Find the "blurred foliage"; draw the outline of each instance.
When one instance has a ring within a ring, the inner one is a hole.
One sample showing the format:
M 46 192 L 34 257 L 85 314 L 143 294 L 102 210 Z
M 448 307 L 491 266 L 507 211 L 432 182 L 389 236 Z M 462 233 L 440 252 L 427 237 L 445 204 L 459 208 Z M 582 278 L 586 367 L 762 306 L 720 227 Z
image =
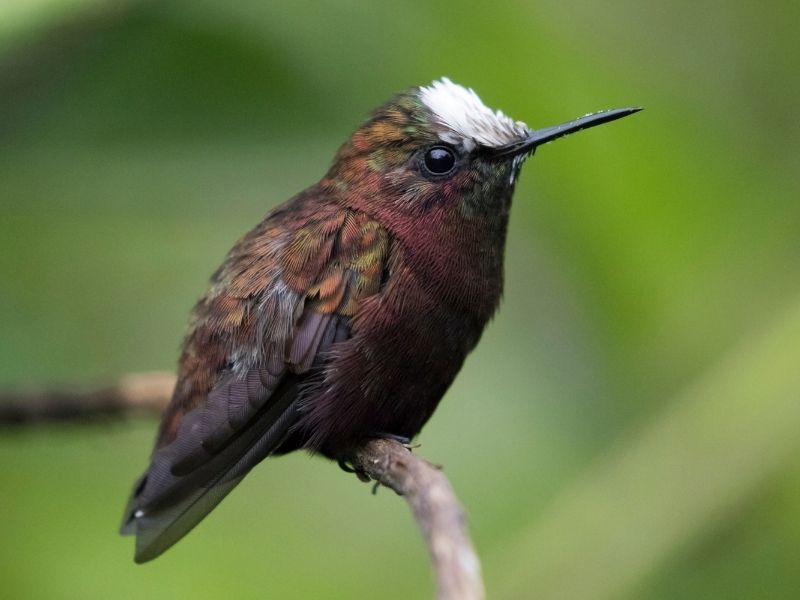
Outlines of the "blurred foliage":
M 188 310 L 230 245 L 271 207 L 319 178 L 337 147 L 366 113 L 397 90 L 445 75 L 476 89 L 488 104 L 539 127 L 606 107 L 642 104 L 643 114 L 544 147 L 527 166 L 516 195 L 509 238 L 506 298 L 499 314 L 421 438 L 425 455 L 444 464 L 468 511 L 492 598 L 795 598 L 800 587 L 800 368 L 800 243 L 800 121 L 796 118 L 799 3 L 706 2 L 594 3 L 344 2 L 5 0 L 0 9 L 0 385 L 103 380 L 129 371 L 172 366 Z M 4 595 L 15 598 L 265 597 L 292 598 L 427 597 L 430 589 L 425 553 L 403 503 L 383 491 L 377 497 L 329 463 L 297 454 L 261 465 L 193 534 L 159 560 L 143 567 L 133 565 L 131 542 L 114 534 L 129 487 L 147 459 L 154 423 L 0 433 L 0 574 Z

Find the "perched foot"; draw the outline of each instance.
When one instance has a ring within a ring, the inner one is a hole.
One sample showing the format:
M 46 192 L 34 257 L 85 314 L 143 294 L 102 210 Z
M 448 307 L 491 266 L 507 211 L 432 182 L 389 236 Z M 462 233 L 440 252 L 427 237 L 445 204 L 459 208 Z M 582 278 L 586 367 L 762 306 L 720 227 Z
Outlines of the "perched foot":
M 340 468 L 347 473 L 354 473 L 360 481 L 365 482 L 370 482 L 371 480 L 365 472 L 361 470 L 355 469 L 343 459 L 339 459 L 337 463 Z
M 415 448 L 419 447 L 419 444 L 411 444 L 411 438 L 401 435 L 384 432 L 375 432 L 371 434 L 371 437 L 382 439 L 387 439 L 395 441 L 403 445 L 406 449 L 410 451 Z
M 411 451 L 415 448 L 419 447 L 419 444 L 412 445 L 410 437 L 384 432 L 374 432 L 367 436 L 371 438 L 392 440 L 399 443 L 409 451 Z M 364 471 L 353 467 L 351 463 L 345 458 L 339 458 L 337 461 L 338 466 L 347 473 L 354 473 L 361 482 L 371 482 L 372 480 Z M 372 493 L 376 493 L 380 483 L 376 481 Z
M 371 432 L 371 437 L 384 439 L 388 439 L 396 441 L 400 443 L 404 446 L 410 444 L 410 438 L 405 436 L 390 433 L 386 432 Z

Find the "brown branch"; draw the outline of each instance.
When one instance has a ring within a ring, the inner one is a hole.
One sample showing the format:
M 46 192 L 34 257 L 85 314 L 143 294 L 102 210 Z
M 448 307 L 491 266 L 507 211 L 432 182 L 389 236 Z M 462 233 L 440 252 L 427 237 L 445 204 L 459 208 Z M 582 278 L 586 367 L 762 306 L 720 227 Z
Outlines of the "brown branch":
M 427 544 L 438 586 L 438 600 L 482 600 L 484 596 L 479 560 L 469 539 L 463 511 L 441 469 L 412 454 L 407 447 L 396 441 L 388 439 L 371 439 L 352 450 L 348 459 L 356 471 L 393 490 L 406 499 Z M 173 375 L 161 372 L 125 375 L 115 386 L 89 391 L 67 391 L 61 390 L 17 392 L 0 392 L 0 427 L 71 421 L 80 422 L 102 418 L 120 418 L 130 416 L 151 416 L 159 414 L 169 401 L 175 380 Z
M 447 479 L 441 469 L 416 456 L 400 443 L 389 439 L 372 439 L 362 444 L 353 451 L 350 462 L 357 471 L 362 472 L 405 498 L 409 505 L 427 544 L 438 585 L 438 599 L 443 600 L 479 600 L 485 597 L 479 560 L 471 544 L 465 523 L 464 513 Z
M 131 416 L 151 416 L 160 414 L 169 401 L 175 382 L 174 374 L 164 372 L 147 372 L 126 375 L 114 386 L 86 391 L 78 389 L 59 389 L 0 392 L 0 427 L 41 424 L 70 421 L 83 422 L 107 418 L 123 418 Z

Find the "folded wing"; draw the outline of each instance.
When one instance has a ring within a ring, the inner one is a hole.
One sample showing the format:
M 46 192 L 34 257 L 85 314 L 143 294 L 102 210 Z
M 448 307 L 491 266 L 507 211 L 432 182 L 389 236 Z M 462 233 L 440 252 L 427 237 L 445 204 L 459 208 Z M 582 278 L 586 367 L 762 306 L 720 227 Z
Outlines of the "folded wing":
M 280 447 L 299 418 L 303 383 L 324 365 L 333 346 L 350 336 L 350 322 L 360 299 L 379 292 L 388 254 L 389 238 L 385 231 L 364 215 L 334 207 L 312 206 L 302 227 L 291 226 L 309 203 L 300 197 L 296 211 L 277 210 L 235 246 L 213 279 L 208 294 L 196 306 L 180 362 L 179 377 L 172 401 L 165 412 L 149 468 L 137 484 L 125 512 L 121 532 L 137 534 L 136 562 L 150 561 L 179 540 L 207 515 L 256 464 Z

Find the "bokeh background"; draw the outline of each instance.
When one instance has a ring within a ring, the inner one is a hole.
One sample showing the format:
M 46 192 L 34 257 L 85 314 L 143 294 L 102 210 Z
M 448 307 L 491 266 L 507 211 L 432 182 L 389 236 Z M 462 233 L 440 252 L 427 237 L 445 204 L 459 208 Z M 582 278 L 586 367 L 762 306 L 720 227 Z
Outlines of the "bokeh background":
M 172 368 L 189 309 L 228 248 L 270 208 L 321 177 L 338 146 L 367 113 L 395 91 L 446 75 L 477 90 L 488 104 L 534 126 L 550 125 L 602 108 L 641 104 L 644 113 L 543 147 L 526 166 L 516 194 L 507 253 L 507 287 L 503 307 L 421 437 L 421 453 L 443 465 L 467 508 L 491 598 L 638 599 L 709 598 L 797 598 L 800 591 L 800 95 L 799 2 L 701 2 L 349 2 L 2 0 L 0 4 L 0 387 L 105 382 L 131 371 Z M 131 540 L 117 537 L 116 529 L 130 486 L 145 464 L 156 423 L 142 422 L 0 431 L 0 595 L 9 598 L 425 598 L 433 593 L 425 551 L 404 503 L 384 490 L 376 495 L 328 462 L 298 454 L 263 464 L 190 536 L 151 565 L 133 565 Z

